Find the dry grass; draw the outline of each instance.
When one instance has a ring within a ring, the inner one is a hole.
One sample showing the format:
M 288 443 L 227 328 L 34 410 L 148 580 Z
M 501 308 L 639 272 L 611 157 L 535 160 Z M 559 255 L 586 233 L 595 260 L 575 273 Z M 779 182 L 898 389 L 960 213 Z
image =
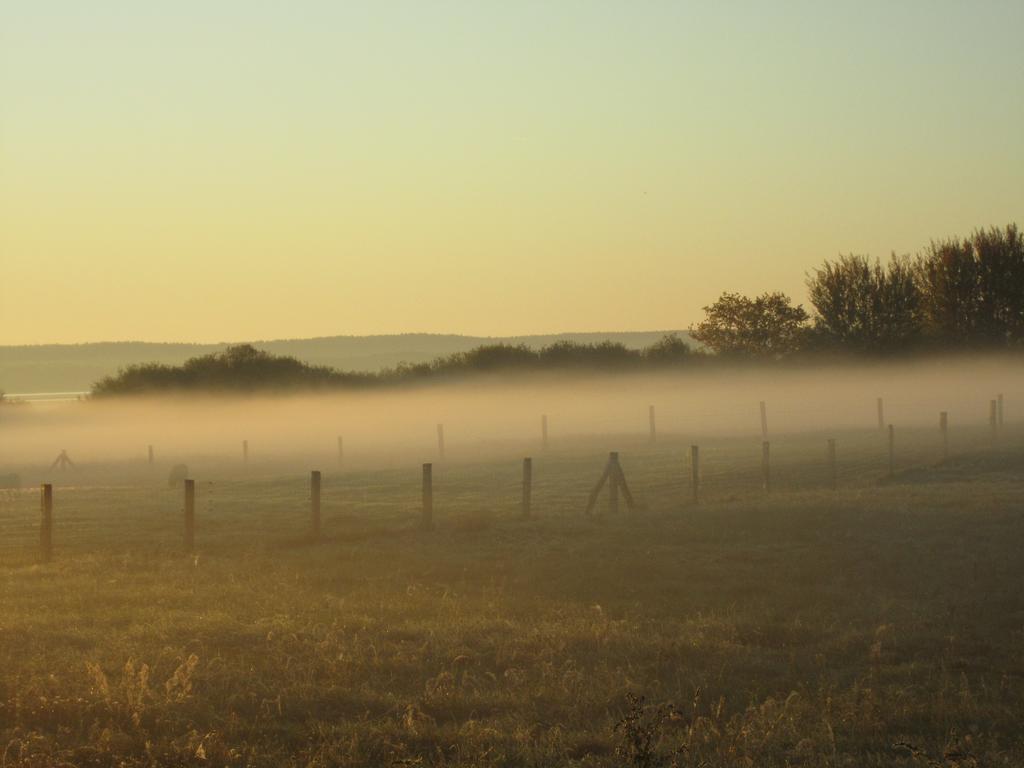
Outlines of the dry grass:
M 514 459 L 437 466 L 436 532 L 416 531 L 417 468 L 325 474 L 324 540 L 306 539 L 306 478 L 262 466 L 243 473 L 212 461 L 201 468 L 197 557 L 180 553 L 180 498 L 143 467 L 86 467 L 57 488 L 56 562 L 42 567 L 33 562 L 35 491 L 4 496 L 0 577 L 0 724 L 3 766 L 266 765 L 414 765 L 515 766 L 694 765 L 723 766 L 1020 765 L 1024 762 L 1020 715 L 1024 710 L 1024 517 L 1022 513 L 1024 446 L 1010 434 L 998 450 L 983 447 L 983 432 L 962 438 L 953 461 L 934 466 L 935 436 L 925 431 L 901 436 L 900 473 L 882 484 L 884 439 L 873 433 L 840 435 L 841 491 L 826 490 L 823 435 L 790 436 L 773 442 L 774 493 L 758 491 L 758 441 L 705 441 L 706 504 L 686 508 L 685 442 L 665 438 L 653 448 L 619 437 L 624 469 L 647 510 L 639 516 L 585 519 L 578 512 L 602 465 L 602 446 L 592 439 L 535 456 L 535 521 L 516 520 L 518 465 Z M 630 706 L 630 694 L 646 696 L 647 709 Z

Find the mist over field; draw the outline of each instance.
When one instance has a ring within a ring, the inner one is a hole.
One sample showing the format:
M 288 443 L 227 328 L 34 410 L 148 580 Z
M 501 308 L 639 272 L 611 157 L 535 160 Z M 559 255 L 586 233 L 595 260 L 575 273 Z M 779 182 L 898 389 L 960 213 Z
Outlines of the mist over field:
M 1004 357 L 956 358 L 918 362 L 803 368 L 746 367 L 651 374 L 552 374 L 507 378 L 483 376 L 459 382 L 367 392 L 265 396 L 169 395 L 11 407 L 3 415 L 5 439 L 0 445 L 0 463 L 23 466 L 49 463 L 62 448 L 77 462 L 112 461 L 145 457 L 148 444 L 154 446 L 160 462 L 239 458 L 242 440 L 248 440 L 251 461 L 269 466 L 275 462 L 302 461 L 332 466 L 337 460 L 336 437 L 343 436 L 346 464 L 363 467 L 430 461 L 437 453 L 436 424 L 444 424 L 447 459 L 458 460 L 536 450 L 539 446 L 542 414 L 547 416 L 551 442 L 569 436 L 613 444 L 613 435 L 648 435 L 648 406 L 655 405 L 657 431 L 699 440 L 703 437 L 748 435 L 760 440 L 759 401 L 766 401 L 769 435 L 876 427 L 876 397 L 884 398 L 885 421 L 900 427 L 937 425 L 939 411 L 948 411 L 951 425 L 986 424 L 990 399 L 1005 392 L 1012 413 L 1016 393 L 1024 392 L 1024 367 Z
M 1024 764 L 1024 191 L 1024 2 L 725 3 L 721 2 L 243 2 L 105 3 L 0 1 L 0 768 L 1021 768 Z
M 0 408 L 0 554 L 4 569 L 0 658 L 11 766 L 80 765 L 374 766 L 394 764 L 632 768 L 702 766 L 890 764 L 917 755 L 996 756 L 985 764 L 1013 766 L 1024 752 L 1018 714 L 1024 705 L 1022 643 L 1023 437 L 1018 419 L 1024 370 L 1006 358 L 957 358 L 908 364 L 712 367 L 683 372 L 472 377 L 441 383 L 314 395 L 114 397 L 77 402 L 6 404 Z M 759 402 L 766 402 L 772 465 L 764 463 Z M 895 454 L 878 426 L 877 397 L 895 431 Z M 594 490 L 618 450 L 624 475 Z M 1002 394 L 1005 423 L 989 424 L 989 403 Z M 949 412 L 948 446 L 938 432 L 938 412 Z M 76 466 L 49 468 L 63 448 Z M 438 457 L 436 424 L 445 426 L 445 457 Z M 649 440 L 649 405 L 655 405 L 657 440 Z M 541 414 L 548 416 L 549 448 L 541 447 Z M 826 440 L 836 440 L 838 461 L 826 463 Z M 432 482 L 421 481 L 420 462 L 433 462 Z M 700 446 L 699 472 L 690 464 L 692 443 Z M 186 462 L 191 483 L 172 472 Z

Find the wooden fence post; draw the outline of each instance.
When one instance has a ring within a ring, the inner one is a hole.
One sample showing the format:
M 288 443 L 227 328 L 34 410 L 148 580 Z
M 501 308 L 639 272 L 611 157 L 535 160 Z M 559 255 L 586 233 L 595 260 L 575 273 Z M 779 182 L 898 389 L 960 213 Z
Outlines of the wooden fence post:
M 438 456 L 442 461 L 445 457 L 444 428 L 443 424 L 438 423 L 437 426 L 437 434 Z
M 830 482 L 830 486 L 833 490 L 837 489 L 837 472 L 836 449 L 836 441 L 833 437 L 827 440 L 827 452 L 829 468 Z
M 591 515 L 595 507 L 601 491 L 605 484 L 610 479 L 613 472 L 613 468 L 610 458 L 605 467 L 601 476 L 589 495 L 585 511 L 586 516 Z
M 636 504 L 627 482 L 625 476 L 618 459 L 618 454 L 616 454 L 615 461 L 615 470 L 618 477 L 618 489 L 622 494 L 626 502 L 627 509 L 630 514 L 636 512 Z
M 762 437 L 763 442 L 768 440 L 768 430 L 766 406 L 765 401 L 760 401 L 760 414 Z
M 1004 422 L 1003 394 L 999 393 L 997 396 L 998 423 L 998 427 L 1002 429 Z
M 343 438 L 340 434 L 337 438 L 337 459 L 340 467 L 343 463 L 344 453 Z
M 548 418 L 545 413 L 541 418 L 541 426 L 542 446 L 543 450 L 548 448 Z
M 617 514 L 619 507 L 618 503 L 620 490 L 625 500 L 628 508 L 631 513 L 635 511 L 636 504 L 620 465 L 618 452 L 610 452 L 605 468 L 600 478 L 589 495 L 585 512 L 588 516 L 592 513 L 605 483 L 609 482 L 609 509 L 611 514 Z
M 949 448 L 948 435 L 948 414 L 945 410 L 939 413 L 939 424 L 942 442 L 942 455 L 944 461 L 948 459 Z
M 433 526 L 433 499 L 432 476 L 432 463 L 424 463 L 422 466 L 422 511 L 421 528 L 426 531 L 432 530 Z
M 877 416 L 878 428 L 880 431 L 885 429 L 884 418 L 883 398 L 878 397 L 876 402 L 877 408 Z
M 649 406 L 649 443 L 656 443 L 656 430 L 655 411 L 655 407 L 653 404 Z
M 153 445 L 148 445 L 148 463 L 151 467 L 154 463 L 154 450 Z
M 47 563 L 52 560 L 53 538 L 53 493 L 52 484 L 47 483 L 41 485 L 41 514 L 40 537 L 40 558 L 43 563 Z
M 989 405 L 989 421 L 992 441 L 995 442 L 997 440 L 998 432 L 997 407 L 997 400 L 991 399 Z
M 242 441 L 242 452 L 243 464 L 246 465 L 248 464 L 249 450 L 249 445 L 247 439 Z
M 888 426 L 888 476 L 893 478 L 895 473 L 894 469 L 895 465 L 894 458 L 894 448 L 895 444 L 894 435 L 894 426 L 890 423 Z
M 522 497 L 521 506 L 522 516 L 527 519 L 531 517 L 532 487 L 532 460 L 529 456 L 523 459 L 522 473 Z
M 695 445 L 691 445 L 691 481 L 692 501 L 694 505 L 699 504 L 699 446 Z
M 610 452 L 609 457 L 609 466 L 611 470 L 609 477 L 609 513 L 613 515 L 617 514 L 619 510 L 619 481 L 618 473 L 615 471 L 619 463 L 618 459 L 619 455 L 618 452 Z
M 311 519 L 312 535 L 319 538 L 321 531 L 321 472 L 315 470 L 311 472 L 310 484 L 311 494 Z
M 195 485 L 193 479 L 184 479 L 184 500 L 185 546 L 186 552 L 191 553 L 194 551 L 195 538 Z
M 770 445 L 769 441 L 762 441 L 762 466 L 763 488 L 766 492 L 770 491 Z

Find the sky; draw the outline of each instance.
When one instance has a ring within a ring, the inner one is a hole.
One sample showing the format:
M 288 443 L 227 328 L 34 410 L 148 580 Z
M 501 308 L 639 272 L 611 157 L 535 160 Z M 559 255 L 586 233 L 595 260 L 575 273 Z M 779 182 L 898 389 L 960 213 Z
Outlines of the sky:
M 1024 219 L 1024 4 L 1020 0 L 839 2 L 490 1 L 180 0 L 170 3 L 105 0 L 0 0 L 0 345 L 110 340 L 215 341 L 411 332 L 487 335 L 685 328 L 724 290 L 750 294 L 779 289 L 806 303 L 805 272 L 840 253 L 916 253 L 933 240 Z

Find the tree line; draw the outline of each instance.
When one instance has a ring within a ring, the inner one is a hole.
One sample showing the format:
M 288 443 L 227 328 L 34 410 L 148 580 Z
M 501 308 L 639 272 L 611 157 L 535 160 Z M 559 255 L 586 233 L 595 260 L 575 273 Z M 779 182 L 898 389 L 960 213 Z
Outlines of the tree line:
M 275 355 L 246 344 L 231 346 L 221 352 L 191 358 L 178 366 L 156 363 L 132 365 L 95 383 L 91 393 L 98 397 L 159 392 L 188 391 L 264 391 L 305 389 L 363 388 L 440 380 L 470 374 L 580 370 L 636 370 L 661 368 L 688 363 L 691 359 L 709 357 L 704 353 L 696 351 L 675 334 L 670 334 L 644 349 L 631 349 L 616 341 L 591 344 L 562 341 L 535 350 L 523 345 L 496 344 L 486 345 L 419 364 L 404 364 L 375 373 L 342 371 L 326 366 L 313 366 L 288 356 Z
M 806 274 L 811 313 L 780 291 L 752 297 L 727 292 L 705 309 L 706 318 L 689 333 L 703 347 L 695 349 L 674 333 L 641 350 L 613 342 L 590 344 L 562 341 L 535 350 L 524 345 L 486 345 L 419 364 L 404 364 L 375 373 L 342 371 L 326 366 L 311 366 L 292 357 L 274 355 L 249 345 L 235 345 L 221 352 L 195 357 L 178 366 L 155 363 L 130 366 L 95 383 L 92 394 L 103 396 L 178 390 L 243 391 L 307 388 L 360 388 L 437 380 L 469 374 L 576 370 L 625 371 L 743 361 L 758 362 L 821 358 L 838 355 L 888 356 L 926 351 L 1020 349 L 1024 340 L 1024 237 L 1014 224 L 976 231 L 969 237 L 934 241 L 917 257 L 893 255 L 886 263 L 860 255 L 841 255 Z
M 934 241 L 917 257 L 892 255 L 887 263 L 861 255 L 842 255 L 807 273 L 806 282 L 811 309 L 810 313 L 781 292 L 770 292 L 752 298 L 727 292 L 705 309 L 706 317 L 691 333 L 692 337 L 722 357 L 778 359 L 801 355 L 844 354 L 884 356 L 924 351 L 970 350 L 974 351 L 1020 348 L 1024 339 L 1024 238 L 1014 223 L 1003 228 L 978 229 L 969 237 Z

